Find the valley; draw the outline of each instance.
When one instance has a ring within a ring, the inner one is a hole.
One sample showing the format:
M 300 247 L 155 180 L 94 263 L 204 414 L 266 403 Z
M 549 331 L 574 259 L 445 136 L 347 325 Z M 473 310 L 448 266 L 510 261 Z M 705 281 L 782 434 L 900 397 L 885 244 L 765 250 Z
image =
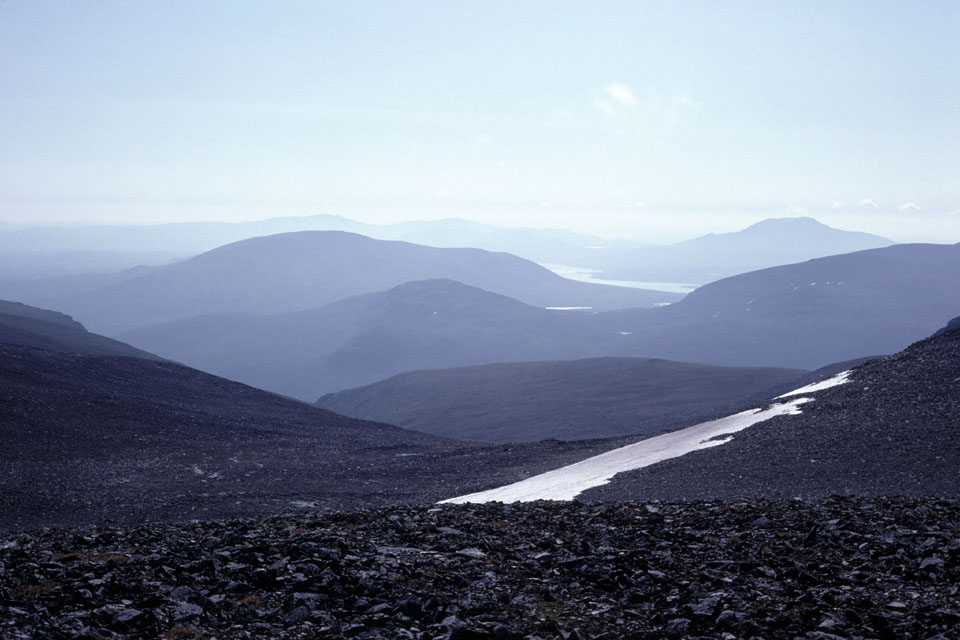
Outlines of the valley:
M 51 296 L 111 329 L 103 336 L 63 313 L 11 301 L 0 303 L 0 586 L 6 590 L 0 637 L 26 634 L 193 637 L 240 625 L 266 635 L 380 638 L 380 629 L 406 630 L 407 637 L 543 638 L 610 637 L 626 628 L 633 637 L 687 637 L 698 629 L 776 637 L 811 629 L 862 629 L 919 638 L 919 629 L 952 627 L 948 593 L 957 569 L 949 518 L 918 525 L 940 545 L 919 550 L 897 541 L 898 553 L 916 554 L 915 585 L 876 563 L 864 569 L 884 590 L 855 586 L 857 604 L 840 615 L 831 608 L 853 548 L 829 549 L 820 538 L 799 537 L 798 523 L 820 528 L 840 542 L 878 521 L 912 523 L 916 513 L 951 514 L 957 494 L 960 330 L 943 319 L 960 301 L 942 273 L 960 272 L 960 245 L 896 245 L 741 274 L 681 294 L 573 282 L 506 254 L 475 253 L 455 267 L 428 247 L 380 245 L 353 235 L 291 235 L 247 241 L 277 248 L 250 261 L 244 243 L 198 256 L 179 265 L 42 281 L 32 295 Z M 799 584 L 767 551 L 773 531 L 804 547 L 825 590 L 787 622 L 748 602 L 752 577 L 719 592 L 705 581 L 676 596 L 670 562 L 705 575 L 727 560 L 722 546 L 708 553 L 693 531 L 750 539 L 749 555 L 769 581 L 768 599 L 782 609 Z M 675 561 L 630 568 L 619 557 L 640 538 Z M 900 590 L 927 589 L 939 608 L 888 608 Z M 448 277 L 392 282 L 429 272 L 539 297 L 535 304 Z M 624 576 L 613 586 L 573 580 L 573 568 Z M 677 296 L 645 307 L 603 310 L 602 305 Z M 205 542 L 201 555 L 180 551 L 180 538 Z M 378 264 L 352 286 L 340 274 Z M 383 264 L 373 256 L 385 246 L 402 255 Z M 305 266 L 336 269 L 332 285 Z M 75 568 L 98 577 L 85 586 L 75 582 Z M 536 573 L 539 592 L 517 590 Z M 277 276 L 306 273 L 279 288 Z M 389 287 L 355 296 L 356 286 Z M 118 605 L 111 595 L 118 588 L 128 594 Z M 847 529 L 830 529 L 838 513 Z
M 0 2 L 0 640 L 960 640 L 960 89 L 960 3 L 642 1 L 638 2 L 163 2 Z

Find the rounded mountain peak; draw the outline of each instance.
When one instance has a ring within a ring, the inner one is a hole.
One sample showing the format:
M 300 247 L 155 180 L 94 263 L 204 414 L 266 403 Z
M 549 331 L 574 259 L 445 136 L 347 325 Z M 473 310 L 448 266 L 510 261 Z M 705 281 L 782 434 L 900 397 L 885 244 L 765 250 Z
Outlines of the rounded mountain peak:
M 762 220 L 746 228 L 745 231 L 768 231 L 791 230 L 821 228 L 829 228 L 812 217 L 783 217 L 781 218 L 770 218 Z

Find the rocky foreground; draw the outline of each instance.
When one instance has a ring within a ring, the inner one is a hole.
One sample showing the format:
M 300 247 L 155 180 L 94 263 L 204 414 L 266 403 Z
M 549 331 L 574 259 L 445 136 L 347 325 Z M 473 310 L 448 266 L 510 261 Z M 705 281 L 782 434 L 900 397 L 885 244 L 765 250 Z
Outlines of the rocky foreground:
M 227 521 L 19 533 L 0 538 L 0 638 L 340 638 L 780 638 L 960 639 L 960 499 L 832 498 L 819 501 L 656 503 L 549 503 L 428 507 L 397 507 Z

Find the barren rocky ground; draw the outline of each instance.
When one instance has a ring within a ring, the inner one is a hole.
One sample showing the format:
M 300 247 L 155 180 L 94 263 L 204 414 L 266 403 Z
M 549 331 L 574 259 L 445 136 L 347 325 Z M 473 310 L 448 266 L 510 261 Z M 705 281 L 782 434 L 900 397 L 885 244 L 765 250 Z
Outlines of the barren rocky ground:
M 960 371 L 960 330 L 953 329 L 919 342 L 896 354 L 872 360 L 853 369 L 847 383 L 811 394 L 814 400 L 803 405 L 801 414 L 777 417 L 739 433 L 725 445 L 679 457 L 660 464 L 618 475 L 610 484 L 587 491 L 580 497 L 587 500 L 661 500 L 817 497 L 832 494 L 942 496 L 960 496 Z
M 0 532 L 40 528 L 224 518 L 282 513 L 301 503 L 329 508 L 427 503 L 514 481 L 621 445 L 616 441 L 548 442 L 517 445 L 478 445 L 442 439 L 381 424 L 355 420 L 172 363 L 122 357 L 87 356 L 0 344 L 0 527 Z
M 537 503 L 519 506 L 402 507 L 184 524 L 56 530 L 10 535 L 0 539 L 0 637 L 7 638 L 461 638 L 723 638 L 834 640 L 840 638 L 952 640 L 960 637 L 960 501 L 947 499 L 830 498 L 817 501 L 652 503 Z

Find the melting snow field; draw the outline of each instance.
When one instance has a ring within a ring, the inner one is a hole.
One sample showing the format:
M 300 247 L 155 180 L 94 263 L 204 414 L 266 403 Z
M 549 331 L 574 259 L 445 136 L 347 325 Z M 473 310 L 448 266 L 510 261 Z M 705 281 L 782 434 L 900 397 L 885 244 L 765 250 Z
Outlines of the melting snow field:
M 498 501 L 507 503 L 540 500 L 571 500 L 587 489 L 605 484 L 617 473 L 641 468 L 698 450 L 724 444 L 732 438 L 717 439 L 737 432 L 776 416 L 800 413 L 799 405 L 812 398 L 797 398 L 790 401 L 774 405 L 765 410 L 754 409 L 651 438 L 592 457 L 577 463 L 541 474 L 513 484 L 490 490 L 444 500 L 446 504 L 480 503 Z
M 779 399 L 797 395 L 811 393 L 843 384 L 849 381 L 851 370 L 846 370 L 830 378 L 814 383 L 783 394 L 776 397 Z

